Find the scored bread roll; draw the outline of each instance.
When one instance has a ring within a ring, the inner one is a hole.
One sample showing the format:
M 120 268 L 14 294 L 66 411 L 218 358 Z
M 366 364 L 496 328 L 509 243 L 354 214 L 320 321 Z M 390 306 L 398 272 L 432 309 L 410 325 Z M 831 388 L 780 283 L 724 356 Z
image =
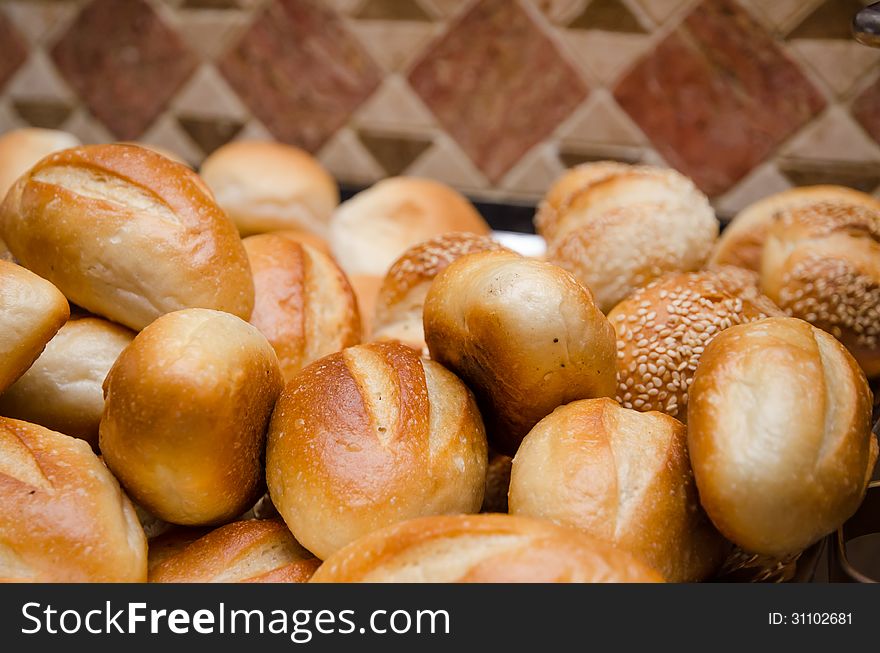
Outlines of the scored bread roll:
M 513 461 L 509 501 L 511 514 L 550 519 L 582 530 L 632 553 L 661 573 L 670 582 L 695 582 L 709 577 L 724 560 L 728 547 L 701 509 L 687 453 L 687 430 L 680 421 L 656 411 L 644 413 L 623 408 L 610 398 L 577 401 L 558 408 L 536 425 L 523 441 Z
M 298 544 L 284 524 L 273 520 L 249 520 L 230 523 L 186 544 L 177 551 L 169 554 L 165 549 L 161 561 L 150 565 L 149 581 L 156 583 L 249 583 L 306 582 L 321 562 Z
M 768 233 L 762 257 L 761 284 L 763 291 L 789 315 L 803 319 L 837 337 L 850 351 L 870 378 L 880 374 L 880 202 L 876 207 L 840 202 L 821 202 L 778 211 Z
M 147 579 L 147 547 L 145 537 L 133 507 L 115 479 L 85 442 L 26 422 L 0 417 L 0 565 L 0 580 L 40 582 L 141 582 Z
M 26 420 L 86 441 L 97 448 L 99 426 L 104 404 L 102 386 L 108 372 L 119 355 L 136 335 L 128 329 L 99 318 L 86 317 L 67 321 L 49 342 L 43 352 L 25 374 L 0 396 L 0 415 Z
M 92 312 L 139 331 L 163 313 L 191 307 L 203 307 L 226 311 L 247 319 L 253 307 L 253 285 L 245 253 L 236 230 L 192 170 L 140 146 L 114 144 L 87 146 L 67 150 L 45 157 L 16 182 L 0 209 L 0 230 L 13 256 L 24 266 L 54 283 L 70 300 Z
M 226 211 L 243 236 L 279 230 L 301 230 L 323 236 L 327 234 L 327 226 L 334 209 L 339 204 L 339 193 L 335 180 L 313 156 L 298 148 L 280 143 L 264 141 L 235 141 L 220 147 L 204 160 L 200 170 L 202 177 L 213 192 L 219 205 Z
M 312 577 L 310 582 L 424 582 L 437 583 L 460 582 L 487 583 L 532 582 L 577 583 L 662 582 L 660 575 L 629 554 L 592 538 L 580 531 L 547 521 L 506 515 L 483 514 L 424 517 L 393 525 L 363 537 L 326 560 Z
M 354 293 L 344 274 L 330 257 L 305 244 L 278 234 L 271 233 L 247 237 L 243 242 L 254 278 L 255 302 L 250 321 L 268 340 L 276 352 L 284 379 L 289 380 L 304 366 L 321 357 L 359 343 L 361 336 L 360 316 Z
M 394 261 L 413 245 L 448 232 L 457 231 L 488 235 L 491 230 L 472 204 L 462 195 L 450 187 L 432 180 L 409 177 L 393 177 L 381 181 L 341 204 L 335 212 L 330 224 L 330 242 L 335 257 L 347 274 L 377 277 L 380 281 Z
M 322 560 L 364 534 L 388 524 L 423 515 L 478 511 L 481 505 L 486 479 L 487 447 L 484 428 L 471 393 L 457 377 L 435 362 L 420 359 L 414 350 L 397 343 L 373 343 L 347 349 L 323 358 L 306 368 L 283 390 L 270 423 L 266 462 L 267 482 L 272 500 L 297 540 Z
M 205 309 L 189 309 L 164 315 L 142 331 L 120 355 L 104 381 L 105 407 L 99 430 L 99 444 L 106 463 L 138 503 L 164 521 L 187 526 L 225 522 L 244 512 L 258 497 L 262 482 L 262 458 L 268 421 L 283 384 L 277 358 L 269 343 L 254 327 L 227 313 Z
M 507 249 L 487 236 L 457 232 L 453 232 L 436 237 L 411 247 L 393 263 L 383 281 L 377 297 L 372 336 L 374 340 L 396 340 L 426 354 L 427 350 L 424 340 L 423 309 L 425 298 L 433 279 L 454 260 L 469 253 Z
M 0 393 L 4 392 L 33 364 L 48 343 L 69 317 L 70 309 L 68 302 L 59 290 L 48 281 L 13 263 L 0 260 Z
M 826 185 L 794 188 L 768 196 L 746 207 L 735 216 L 722 232 L 710 259 L 710 264 L 721 265 L 733 265 L 756 271 L 760 271 L 762 252 L 767 233 L 773 222 L 776 213 L 802 206 L 829 201 L 861 205 L 869 207 L 880 208 L 880 201 L 870 195 L 844 186 Z
M 44 157 L 54 152 L 78 146 L 80 142 L 74 135 L 62 131 L 38 128 L 24 128 L 10 131 L 0 137 L 0 203 L 17 179 Z
M 593 302 L 589 291 L 567 272 L 551 264 L 530 259 L 505 251 L 489 251 L 460 257 L 436 277 L 425 300 L 424 317 L 425 338 L 432 358 L 457 373 L 474 392 L 484 417 L 490 442 L 499 453 L 513 455 L 520 441 L 538 421 L 560 405 L 578 399 L 613 395 L 616 382 L 614 330 Z
M 780 557 L 801 551 L 842 524 L 859 506 L 877 457 L 877 440 L 871 433 L 871 397 L 865 376 L 847 350 L 828 334 L 798 319 L 776 317 L 724 330 L 706 349 L 695 376 L 688 408 L 689 450 L 702 505 L 721 533 L 748 552 Z

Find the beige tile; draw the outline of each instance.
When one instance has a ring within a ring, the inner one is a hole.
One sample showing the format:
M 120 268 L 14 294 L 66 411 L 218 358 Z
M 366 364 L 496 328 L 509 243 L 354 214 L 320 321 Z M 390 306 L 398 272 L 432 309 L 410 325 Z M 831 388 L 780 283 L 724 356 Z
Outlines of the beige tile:
M 251 118 L 242 128 L 233 140 L 238 141 L 254 140 L 261 141 L 272 141 L 276 140 L 262 122 L 255 118 Z
M 241 120 L 248 118 L 248 110 L 212 64 L 203 64 L 178 93 L 172 101 L 172 108 L 178 112 L 202 116 L 220 117 Z
M 562 25 L 566 25 L 584 10 L 588 4 L 590 0 L 527 0 L 548 17 L 552 22 Z
M 778 33 L 786 33 L 794 27 L 814 10 L 823 0 L 740 0 L 741 4 L 747 7 L 754 16 L 766 26 Z
M 485 189 L 491 186 L 489 182 L 451 138 L 444 134 L 439 134 L 430 149 L 422 155 L 408 171 L 409 175 L 426 177 L 440 181 L 465 191 L 471 191 Z
M 48 2 L 44 1 L 22 0 L 6 1 L 0 0 L 0 5 L 23 35 L 33 44 L 47 43 L 63 32 L 74 18 L 83 4 L 85 0 L 72 0 Z
M 401 71 L 407 69 L 423 51 L 441 29 L 439 24 L 427 22 L 373 20 L 350 20 L 347 24 L 353 33 L 359 38 L 375 61 L 388 71 Z
M 695 4 L 695 0 L 635 0 L 635 4 L 639 5 L 649 17 L 650 16 L 657 24 L 661 24 L 675 15 L 683 12 Z M 767 0 L 772 2 L 773 0 Z
M 80 106 L 65 123 L 62 129 L 71 133 L 78 137 L 83 144 L 113 142 L 117 140 L 107 129 L 84 108 Z
M 5 89 L 6 94 L 14 98 L 40 98 L 60 100 L 71 103 L 76 97 L 58 74 L 56 69 L 42 49 L 33 48 L 27 61 L 11 80 Z
M 5 98 L 0 97 L 0 135 L 1 135 L 11 130 L 26 126 L 24 122 L 21 120 Z
M 394 129 L 403 133 L 423 133 L 436 127 L 436 120 L 433 115 L 411 88 L 405 78 L 397 74 L 392 74 L 385 77 L 382 84 L 354 115 L 353 122 L 361 127 Z
M 318 154 L 318 158 L 325 167 L 340 181 L 344 183 L 361 184 L 368 184 L 384 177 L 384 172 L 379 164 L 371 157 L 369 153 L 352 130 L 345 128 L 336 133 L 321 149 Z
M 344 14 L 352 14 L 357 12 L 364 4 L 366 0 L 325 0 L 325 3 L 337 11 Z
M 192 165 L 199 164 L 204 155 L 199 147 L 193 142 L 179 125 L 171 113 L 167 112 L 161 116 L 157 120 L 138 140 L 143 143 L 156 146 L 170 151 Z
M 450 18 L 468 9 L 476 0 L 419 0 L 420 5 L 435 16 L 442 18 Z
M 789 48 L 795 57 L 806 63 L 833 94 L 839 97 L 847 95 L 859 81 L 877 70 L 880 63 L 880 49 L 868 48 L 854 41 L 799 39 L 789 43 Z
M 812 159 L 824 161 L 859 162 L 880 160 L 880 146 L 867 136 L 848 112 L 842 106 L 832 106 L 817 119 L 803 129 L 780 149 L 780 153 L 785 156 L 800 159 Z
M 609 90 L 600 88 L 593 91 L 588 98 L 556 131 L 563 144 L 570 145 L 594 144 L 611 145 L 640 146 L 647 143 L 647 139 L 614 100 Z
M 501 188 L 518 197 L 529 197 L 535 199 L 542 197 L 553 182 L 565 171 L 559 160 L 554 143 L 545 142 L 531 149 L 504 177 L 499 184 Z
M 209 60 L 218 58 L 242 36 L 251 22 L 251 12 L 229 10 L 217 11 L 183 9 L 173 12 L 168 12 L 167 21 L 171 26 L 175 27 L 188 46 L 204 58 Z
M 789 189 L 792 185 L 780 172 L 772 161 L 759 166 L 730 190 L 715 200 L 715 204 L 718 212 L 731 217 L 747 206 L 769 195 Z
M 564 30 L 561 34 L 565 44 L 571 53 L 573 62 L 584 72 L 587 79 L 594 80 L 603 85 L 610 86 L 650 48 L 651 40 L 649 35 L 616 33 L 591 30 Z

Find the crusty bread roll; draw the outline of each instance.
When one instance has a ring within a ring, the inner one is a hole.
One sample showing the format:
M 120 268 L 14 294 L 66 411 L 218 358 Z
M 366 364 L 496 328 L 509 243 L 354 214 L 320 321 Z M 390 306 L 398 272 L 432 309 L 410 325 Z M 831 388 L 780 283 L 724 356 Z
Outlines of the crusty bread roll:
M 243 236 L 279 230 L 301 230 L 325 236 L 330 218 L 339 201 L 339 193 L 335 180 L 314 157 L 302 150 L 286 144 L 264 141 L 234 141 L 218 149 L 205 159 L 201 167 L 201 175 L 212 190 L 218 203 L 229 215 Z
M 432 358 L 458 374 L 473 390 L 484 417 L 491 444 L 498 452 L 513 455 L 523 437 L 538 421 L 560 405 L 578 399 L 613 395 L 616 380 L 614 330 L 593 302 L 589 291 L 567 272 L 551 264 L 502 251 L 489 251 L 460 257 L 436 277 L 425 300 L 424 323 L 426 341 Z
M 164 313 L 193 306 L 223 310 L 247 319 L 253 307 L 253 286 L 247 258 L 234 226 L 204 189 L 201 180 L 190 169 L 142 147 L 116 144 L 88 146 L 63 151 L 44 158 L 15 184 L 0 208 L 0 229 L 10 251 L 21 264 L 54 283 L 73 303 L 138 331 Z
M 26 422 L 0 417 L 0 569 L 0 580 L 47 582 L 139 582 L 147 580 L 147 551 L 146 540 L 132 505 L 114 478 L 85 442 Z
M 254 278 L 255 302 L 250 321 L 268 340 L 276 352 L 284 379 L 289 380 L 304 366 L 321 357 L 359 343 L 361 338 L 361 323 L 356 299 L 347 278 L 331 258 L 310 246 L 278 234 L 270 233 L 248 237 L 243 241 Z
M 768 196 L 748 206 L 738 213 L 722 232 L 710 259 L 710 263 L 718 265 L 733 265 L 756 271 L 760 270 L 762 252 L 768 229 L 772 224 L 776 213 L 801 206 L 830 201 L 861 205 L 880 209 L 880 201 L 870 195 L 847 187 L 831 185 L 819 185 L 815 186 L 794 188 Z
M 623 407 L 645 412 L 657 410 L 686 422 L 688 393 L 698 363 L 705 348 L 718 333 L 733 325 L 764 318 L 774 309 L 772 303 L 750 299 L 733 276 L 708 271 L 670 274 L 637 291 L 615 307 L 607 316 L 617 334 L 618 379 L 617 400 Z
M 70 307 L 62 293 L 49 282 L 15 264 L 0 260 L 0 394 L 10 387 L 34 362 L 47 344 L 69 317 Z
M 326 239 L 312 233 L 303 231 L 285 230 L 271 232 L 276 234 L 311 247 L 332 258 L 332 253 L 329 244 Z
M 523 441 L 513 461 L 509 500 L 511 514 L 543 518 L 578 528 L 636 555 L 662 574 L 669 582 L 692 582 L 708 578 L 723 561 L 729 548 L 701 510 L 687 451 L 687 430 L 680 421 L 655 411 L 644 413 L 623 408 L 610 398 L 577 401 L 558 408 L 536 425 Z
M 98 440 L 106 463 L 138 503 L 159 518 L 175 524 L 194 525 L 226 522 L 249 508 L 257 499 L 262 481 L 262 456 L 269 417 L 283 384 L 277 358 L 269 343 L 255 328 L 230 314 L 206 309 L 189 309 L 165 315 L 143 330 L 121 354 L 104 381 L 105 405 Z
M 508 501 L 512 464 L 512 458 L 503 454 L 490 452 L 486 481 L 486 488 L 480 512 L 489 513 L 507 513 L 509 508 Z
M 131 145 L 136 146 L 150 150 L 153 152 L 161 155 L 168 159 L 186 166 L 191 167 L 189 163 L 178 154 L 170 149 L 150 143 L 147 143 L 135 141 L 122 141 L 119 143 L 126 145 Z M 205 187 L 208 193 L 212 193 L 211 192 L 206 185 Z
M 859 506 L 877 457 L 877 440 L 871 433 L 871 395 L 864 375 L 851 355 L 833 337 L 801 320 L 790 318 L 773 318 L 731 328 L 717 336 L 704 352 L 693 383 L 688 410 L 689 449 L 701 502 L 720 532 L 749 552 L 779 557 L 800 551 L 841 525 Z
M 44 157 L 54 152 L 74 147 L 80 144 L 79 140 L 71 134 L 56 130 L 36 128 L 23 128 L 10 131 L 0 137 L 0 203 L 18 178 Z
M 426 179 L 407 177 L 392 177 L 379 182 L 340 205 L 334 214 L 330 224 L 330 242 L 335 257 L 347 274 L 373 276 L 382 279 L 394 261 L 413 245 L 448 232 L 459 231 L 488 235 L 491 230 L 472 204 L 455 190 L 441 183 Z
M 135 334 L 126 328 L 96 317 L 69 320 L 48 343 L 44 351 L 23 376 L 0 396 L 0 415 L 26 420 L 83 440 L 97 448 L 99 425 L 104 405 L 102 385 L 107 374 L 120 353 L 132 340 Z
M 327 560 L 312 577 L 311 582 L 537 582 L 576 583 L 614 582 L 662 582 L 660 575 L 629 554 L 592 538 L 580 531 L 547 521 L 506 515 L 484 514 L 424 517 L 393 525 L 359 539 Z
M 415 351 L 397 343 L 374 343 L 350 348 L 324 358 L 304 369 L 285 389 L 278 402 L 270 426 L 266 460 L 267 481 L 272 500 L 297 540 L 321 559 L 374 529 L 417 516 L 478 511 L 485 489 L 487 446 L 483 424 L 471 393 L 460 380 L 437 363 L 420 359 Z
M 174 554 L 164 556 L 160 563 L 150 566 L 149 582 L 162 583 L 239 583 L 306 582 L 320 564 L 319 560 L 300 546 L 283 523 L 272 520 L 248 520 L 227 524 L 188 544 Z
M 398 341 L 426 354 L 427 348 L 424 341 L 423 312 L 424 301 L 433 279 L 453 261 L 469 253 L 507 249 L 489 237 L 468 233 L 454 232 L 439 236 L 413 246 L 394 262 L 383 280 L 377 299 L 372 335 L 372 339 Z
M 869 377 L 880 376 L 880 202 L 876 207 L 842 202 L 819 202 L 777 212 L 763 249 L 761 276 L 762 290 L 789 315 L 803 319 L 837 337 L 850 351 Z

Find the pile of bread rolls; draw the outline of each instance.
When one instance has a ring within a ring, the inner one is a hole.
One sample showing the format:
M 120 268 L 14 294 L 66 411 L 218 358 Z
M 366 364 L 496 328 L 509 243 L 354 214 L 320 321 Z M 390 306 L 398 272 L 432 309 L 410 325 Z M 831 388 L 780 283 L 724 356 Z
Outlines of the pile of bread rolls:
M 738 557 L 751 554 L 784 565 L 844 522 L 858 508 L 877 457 L 868 378 L 880 377 L 880 201 L 849 189 L 822 187 L 790 191 L 747 208 L 722 235 L 710 204 L 690 180 L 671 170 L 606 162 L 573 168 L 550 188 L 536 215 L 536 229 L 547 242 L 546 260 L 523 256 L 499 244 L 473 205 L 455 190 L 429 179 L 388 178 L 341 204 L 335 181 L 310 154 L 273 142 L 234 142 L 211 154 L 198 173 L 177 159 L 136 144 L 81 145 L 64 133 L 22 129 L 0 139 L 0 580 L 47 582 L 679 582 L 715 579 Z

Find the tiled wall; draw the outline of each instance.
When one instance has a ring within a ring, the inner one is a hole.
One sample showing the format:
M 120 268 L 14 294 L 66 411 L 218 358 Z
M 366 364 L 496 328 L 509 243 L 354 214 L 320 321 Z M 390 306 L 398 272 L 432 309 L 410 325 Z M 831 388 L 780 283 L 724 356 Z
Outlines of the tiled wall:
M 315 153 L 344 182 L 361 185 L 390 174 L 424 175 L 446 181 L 480 198 L 533 200 L 565 166 L 604 157 L 673 165 L 695 179 L 727 216 L 758 196 L 799 184 L 833 181 L 880 193 L 880 52 L 856 44 L 849 35 L 850 18 L 864 3 L 857 0 L 0 0 L 0 131 L 25 124 L 67 129 L 88 141 L 141 140 L 171 148 L 193 162 L 233 138 L 272 137 L 302 146 Z

